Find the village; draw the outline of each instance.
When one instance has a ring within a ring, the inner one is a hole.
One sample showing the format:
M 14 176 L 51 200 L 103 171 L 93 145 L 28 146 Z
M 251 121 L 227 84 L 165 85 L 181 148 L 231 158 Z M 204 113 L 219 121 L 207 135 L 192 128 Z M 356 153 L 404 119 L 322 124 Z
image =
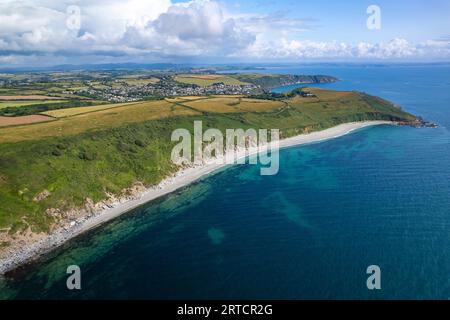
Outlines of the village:
M 131 102 L 151 98 L 179 96 L 193 96 L 216 95 L 246 95 L 263 91 L 260 86 L 252 84 L 233 85 L 220 82 L 212 84 L 208 86 L 201 86 L 194 84 L 187 84 L 174 81 L 172 77 L 161 77 L 160 81 L 153 83 L 132 85 L 122 82 L 120 87 L 113 87 L 97 88 L 92 86 L 78 90 L 66 90 L 62 93 L 69 94 L 83 96 L 90 98 L 112 102 Z

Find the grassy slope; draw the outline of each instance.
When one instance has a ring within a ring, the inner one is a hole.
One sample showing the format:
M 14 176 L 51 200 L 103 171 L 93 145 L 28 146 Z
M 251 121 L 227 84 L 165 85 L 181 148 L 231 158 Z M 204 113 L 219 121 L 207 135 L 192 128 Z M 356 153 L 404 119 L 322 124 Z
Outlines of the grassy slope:
M 113 108 L 136 104 L 134 101 L 129 103 L 124 103 L 106 104 L 89 106 L 83 107 L 79 107 L 60 109 L 43 112 L 41 114 L 49 116 L 56 118 L 60 118 L 69 117 L 77 115 L 82 114 L 99 111 Z
M 105 103 L 101 101 L 91 100 L 75 99 L 70 100 L 66 100 L 62 101 L 54 100 L 56 101 L 40 101 L 42 102 L 23 104 L 24 105 L 10 103 L 4 107 L 0 103 L 0 116 L 19 116 L 32 115 L 45 112 L 52 110 L 62 110 L 68 108 L 75 108 L 85 106 L 97 106 Z
M 34 105 L 38 105 L 43 103 L 42 101 L 30 100 L 26 100 L 24 101 L 1 101 L 0 104 L 0 109 L 11 107 L 18 107 Z M 62 100 L 57 100 L 53 101 L 46 101 L 46 103 L 58 103 L 65 102 Z
M 82 206 L 88 196 L 95 201 L 105 198 L 105 192 L 118 193 L 138 180 L 148 185 L 155 184 L 177 169 L 170 163 L 170 153 L 173 145 L 170 141 L 171 132 L 178 127 L 192 129 L 194 120 L 203 120 L 205 128 L 212 127 L 224 130 L 228 128 L 280 128 L 284 137 L 291 136 L 299 133 L 327 128 L 343 122 L 380 119 L 389 120 L 414 120 L 413 116 L 403 112 L 381 99 L 353 92 L 337 92 L 311 89 L 318 98 L 295 98 L 282 102 L 229 98 L 213 98 L 208 105 L 207 98 L 197 102 L 192 101 L 171 103 L 164 101 L 146 102 L 62 119 L 49 123 L 0 129 L 0 224 L 0 228 L 23 229 L 28 223 L 35 230 L 46 230 L 53 220 L 42 212 L 47 208 L 56 207 L 65 209 Z M 32 199 L 44 190 L 52 192 L 49 197 L 39 202 Z M 196 104 L 200 106 L 197 111 Z
M 338 80 L 336 78 L 329 76 L 325 76 L 317 75 L 319 76 L 297 75 L 287 75 L 265 74 L 232 74 L 228 76 L 243 82 L 255 84 L 267 89 L 293 83 L 313 83 L 334 81 Z
M 183 75 L 177 75 L 174 80 L 181 83 L 190 84 L 194 84 L 199 86 L 204 87 L 210 86 L 216 83 L 223 83 L 226 85 L 244 85 L 248 83 L 246 83 L 237 79 L 238 78 L 231 77 L 224 75 L 223 76 L 217 75 L 196 75 L 187 74 Z

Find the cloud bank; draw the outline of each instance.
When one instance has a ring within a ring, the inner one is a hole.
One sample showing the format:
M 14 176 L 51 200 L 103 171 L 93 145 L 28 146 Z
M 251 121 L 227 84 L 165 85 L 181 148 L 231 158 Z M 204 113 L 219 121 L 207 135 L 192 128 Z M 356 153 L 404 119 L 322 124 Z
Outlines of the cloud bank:
M 445 38 L 413 44 L 402 38 L 397 38 L 384 43 L 372 43 L 368 42 L 352 43 L 334 41 L 324 42 L 302 39 L 302 32 L 308 29 L 308 21 L 286 18 L 279 14 L 270 15 L 248 14 L 232 15 L 220 3 L 210 0 L 195 0 L 175 4 L 168 0 L 134 0 L 62 1 L 58 2 L 47 0 L 30 1 L 2 0 L 0 4 L 0 64 L 39 63 L 44 56 L 49 63 L 78 61 L 85 59 L 116 57 L 133 61 L 143 61 L 192 58 L 209 58 L 259 60 L 276 60 L 297 61 L 301 59 L 414 59 L 428 58 L 445 59 L 450 58 L 450 40 Z

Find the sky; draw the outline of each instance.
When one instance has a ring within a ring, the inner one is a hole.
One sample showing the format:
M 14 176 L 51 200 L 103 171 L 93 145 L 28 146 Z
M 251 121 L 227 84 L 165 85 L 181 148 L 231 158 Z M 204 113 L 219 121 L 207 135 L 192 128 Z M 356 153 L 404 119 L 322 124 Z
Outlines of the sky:
M 179 1 L 175 0 L 0 0 L 0 67 L 29 66 L 47 66 L 63 64 L 134 63 L 168 62 L 172 63 L 291 62 L 299 63 L 308 62 L 433 62 L 450 61 L 450 0 L 347 0 L 343 1 L 321 0 L 248 0 L 244 1 L 204 0 Z

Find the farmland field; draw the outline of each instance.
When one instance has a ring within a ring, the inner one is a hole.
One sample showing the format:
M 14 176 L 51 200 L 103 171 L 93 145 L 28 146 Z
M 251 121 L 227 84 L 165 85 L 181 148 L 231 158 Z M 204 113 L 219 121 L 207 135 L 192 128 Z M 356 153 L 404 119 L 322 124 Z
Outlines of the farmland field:
M 227 113 L 244 112 L 269 112 L 281 107 L 285 104 L 282 102 L 276 101 L 272 101 L 253 99 L 234 97 L 219 97 L 215 98 L 205 99 L 183 102 L 183 104 L 203 112 Z
M 54 110 L 43 112 L 41 114 L 57 118 L 61 118 L 73 116 L 82 114 L 87 113 L 99 111 L 108 109 L 120 107 L 136 104 L 136 102 L 130 102 L 132 103 L 112 104 L 106 104 L 93 106 L 81 107 L 70 108 Z
M 33 103 L 29 103 L 25 101 L 10 101 L 0 102 L 0 115 L 5 116 L 11 116 L 13 117 L 40 114 L 53 110 L 60 110 L 68 108 L 72 108 L 94 106 L 105 104 L 105 102 L 96 100 L 76 99 L 70 99 L 65 100 L 45 100 L 33 101 Z
M 6 117 L 0 116 L 0 127 L 31 124 L 41 122 L 45 122 L 53 120 L 53 118 L 41 115 L 29 115 L 31 116 L 11 117 Z
M 146 78 L 144 79 L 118 79 L 119 81 L 127 83 L 129 85 L 145 85 L 158 83 L 161 80 L 157 78 Z
M 192 84 L 205 87 L 212 85 L 216 83 L 223 83 L 227 85 L 244 85 L 248 83 L 246 83 L 234 78 L 224 75 L 210 75 L 183 74 L 175 76 L 175 81 L 187 84 Z
M 173 103 L 179 103 L 191 101 L 201 100 L 205 99 L 209 99 L 209 97 L 205 96 L 183 96 L 183 97 L 165 98 L 166 101 Z
M 0 132 L 0 143 L 7 142 L 15 142 L 25 140 L 35 140 L 48 137 L 59 137 L 77 134 L 90 130 L 100 130 L 124 126 L 130 123 L 135 123 L 161 119 L 170 117 L 200 114 L 189 109 L 163 101 L 149 101 L 151 102 L 134 103 L 125 106 L 103 110 L 95 112 L 86 113 L 71 117 L 61 118 L 59 120 L 41 124 L 36 126 L 22 126 L 11 128 L 3 128 Z
M 18 95 L 4 96 L 0 95 L 0 101 L 5 101 L 24 100 L 57 100 L 61 98 L 41 95 Z
M 35 105 L 41 104 L 44 102 L 41 100 L 22 100 L 18 101 L 14 100 L 15 101 L 3 101 L 5 102 L 0 101 L 0 109 L 4 108 L 13 107 L 17 107 Z M 53 100 L 49 101 L 45 101 L 48 103 L 57 103 L 64 102 L 64 100 Z

